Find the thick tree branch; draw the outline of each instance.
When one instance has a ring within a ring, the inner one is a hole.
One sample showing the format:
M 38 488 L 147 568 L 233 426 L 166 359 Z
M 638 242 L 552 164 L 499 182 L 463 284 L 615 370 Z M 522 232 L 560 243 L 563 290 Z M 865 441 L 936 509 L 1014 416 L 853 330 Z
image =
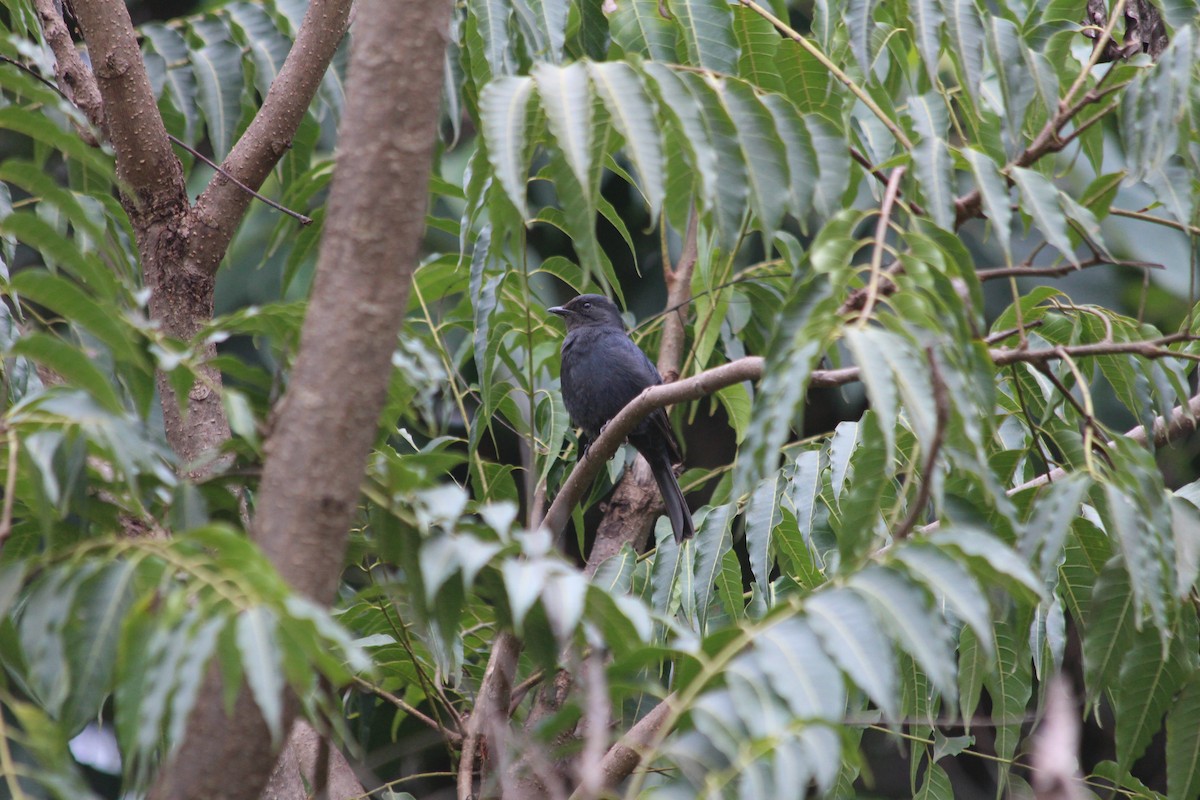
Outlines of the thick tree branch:
M 611 747 L 601 761 L 600 768 L 603 775 L 603 783 L 606 788 L 614 788 L 630 775 L 640 762 L 644 748 L 651 744 L 659 734 L 661 728 L 670 715 L 673 694 L 659 703 L 630 729 L 621 740 Z
M 315 284 L 289 389 L 279 406 L 264 465 L 253 532 L 260 546 L 292 588 L 326 604 L 332 599 L 341 574 L 349 526 L 358 497 L 360 480 L 386 392 L 390 364 L 423 234 L 450 2 L 416 4 L 362 0 L 362 16 L 370 22 L 353 41 L 346 112 Z M 254 710 L 226 719 L 220 694 L 210 684 L 198 699 L 180 750 L 156 782 L 151 798 L 250 800 L 258 796 L 273 764 L 274 748 L 262 717 Z M 291 703 L 283 721 L 289 725 L 295 709 Z
M 222 164 L 222 170 L 247 186 L 257 189 L 291 146 L 292 139 L 305 115 L 346 30 L 352 0 L 313 0 L 307 9 L 298 34 L 258 113 Z M 189 244 L 189 256 L 197 270 L 215 273 L 251 199 L 243 190 L 221 173 L 216 173 L 197 201 L 192 213 L 193 223 Z
M 172 150 L 142 58 L 130 17 L 123 0 L 74 0 L 73 6 L 88 45 L 94 75 L 105 109 L 120 110 L 104 114 L 105 129 L 114 149 L 118 176 L 123 183 L 136 229 L 138 217 L 152 218 L 178 211 L 187 204 L 181 165 Z

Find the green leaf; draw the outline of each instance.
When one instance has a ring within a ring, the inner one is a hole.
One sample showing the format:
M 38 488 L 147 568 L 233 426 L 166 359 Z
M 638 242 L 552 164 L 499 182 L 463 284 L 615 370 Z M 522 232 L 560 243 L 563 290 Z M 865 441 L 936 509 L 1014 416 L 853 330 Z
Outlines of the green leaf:
M 229 15 L 229 20 L 240 34 L 240 40 L 247 49 L 254 68 L 254 85 L 260 97 L 265 99 L 273 81 L 279 73 L 290 50 L 292 42 L 280 30 L 277 23 L 261 5 L 248 2 L 235 2 L 224 6 L 222 10 Z
M 733 32 L 730 5 L 726 0 L 673 0 L 668 4 L 676 24 L 682 33 L 688 56 L 688 64 L 727 75 L 734 74 L 737 68 L 738 48 Z
M 1166 570 L 1155 545 L 1157 538 L 1139 504 L 1121 488 L 1113 484 L 1106 484 L 1103 490 L 1110 516 L 1109 530 L 1116 540 L 1129 576 L 1135 602 L 1135 613 L 1140 623 L 1142 608 L 1149 608 L 1150 617 L 1155 627 L 1165 632 L 1167 625 L 1167 608 L 1165 599 L 1174 589 L 1173 585 L 1168 586 Z
M 898 393 L 887 353 L 892 349 L 893 334 L 879 328 L 848 327 L 844 332 L 844 341 L 854 360 L 858 365 L 872 410 L 877 416 L 880 430 L 884 438 L 886 461 L 892 461 L 895 445 L 895 434 L 898 418 Z M 839 474 L 844 477 L 844 472 L 835 468 L 834 491 L 839 493 L 841 481 Z
M 515 70 L 515 61 L 511 46 L 512 38 L 509 31 L 509 23 L 512 12 L 512 4 L 501 0 L 468 0 L 469 17 L 476 23 L 483 46 L 483 59 L 489 68 L 491 76 L 498 78 L 512 74 Z M 477 58 L 479 54 L 472 53 L 473 58 Z
M 935 763 L 928 763 L 921 787 L 914 796 L 914 800 L 954 800 L 955 795 L 949 778 L 944 769 Z
M 989 605 L 977 582 L 963 566 L 940 550 L 927 544 L 911 543 L 895 551 L 895 557 L 912 574 L 923 582 L 933 594 L 939 606 L 946 607 L 971 628 L 987 654 L 991 653 L 992 626 Z
M 942 11 L 935 0 L 909 0 L 908 6 L 909 16 L 914 28 L 913 37 L 919 54 L 931 82 L 937 83 L 938 63 L 941 55 L 940 36 L 943 19 Z
M 528 217 L 526 179 L 528 171 L 526 158 L 527 110 L 534 84 L 529 77 L 503 77 L 488 83 L 481 95 L 479 103 L 483 134 L 487 144 L 487 156 L 509 200 L 523 217 Z
M 532 36 L 534 47 L 534 58 L 544 59 L 557 64 L 561 62 L 566 40 L 566 32 L 570 3 L 565 0 L 515 0 L 513 4 L 517 19 Z
M 843 6 L 843 18 L 850 44 L 850 48 L 863 74 L 871 74 L 872 58 L 870 44 L 875 25 L 873 16 L 878 0 L 851 0 Z
M 749 85 L 729 78 L 718 82 L 710 78 L 710 82 L 735 125 L 743 159 L 746 164 L 750 203 L 767 237 L 777 228 L 784 214 L 784 206 L 789 196 L 790 181 L 786 153 L 772 116 Z
M 945 52 L 959 64 L 961 79 L 959 83 L 969 98 L 978 93 L 983 85 L 984 63 L 984 31 L 975 0 L 940 0 L 950 45 Z
M 790 183 L 788 198 L 788 207 L 790 214 L 804 225 L 813 203 L 813 186 L 818 181 L 817 160 L 812 139 L 796 108 L 783 96 L 765 93 L 760 99 L 772 115 L 776 129 L 785 149 Z
M 594 192 L 598 190 L 591 182 L 594 128 L 593 101 L 586 66 L 580 62 L 559 68 L 544 63 L 535 66 L 531 74 L 537 89 L 550 131 L 584 193 L 584 200 L 590 208 L 594 200 Z M 567 198 L 560 198 L 566 204 L 571 201 Z
M 949 148 L 944 138 L 946 127 L 946 111 L 939 95 L 933 93 L 910 98 L 909 115 L 920 138 L 912 152 L 915 175 L 925 201 L 925 207 L 936 225 L 947 231 L 953 231 L 956 217 L 955 206 L 955 193 Z M 913 0 L 915 7 L 924 3 L 932 6 L 932 0 Z
M 729 503 L 710 508 L 701 523 L 694 539 L 695 548 L 695 577 L 694 581 L 697 611 L 702 633 L 706 630 L 715 582 L 725 553 L 732 547 L 732 523 L 737 510 L 736 504 Z
M 627 55 L 638 54 L 652 60 L 667 63 L 675 63 L 677 59 L 675 51 L 675 30 L 671 23 L 660 14 L 659 0 L 629 0 L 616 4 L 616 10 L 609 15 L 610 31 L 613 39 Z
M 897 678 L 894 654 L 880 630 L 866 603 L 856 595 L 844 589 L 832 589 L 812 596 L 805 603 L 806 617 L 820 637 L 826 651 L 883 712 L 886 718 L 894 719 L 899 715 Z
M 108 410 L 118 413 L 122 411 L 122 405 L 110 380 L 82 351 L 62 340 L 45 333 L 35 332 L 24 336 L 14 344 L 9 353 L 15 356 L 24 356 L 45 366 L 68 382 L 85 390 Z
M 133 343 L 131 331 L 116 318 L 111 308 L 106 308 L 90 297 L 79 287 L 66 279 L 41 270 L 24 270 L 13 278 L 11 285 L 21 295 L 58 313 L 64 320 L 81 326 L 89 331 L 110 348 L 115 358 L 140 364 L 146 360 Z
M 665 161 L 661 132 L 652 103 L 638 75 L 624 61 L 600 64 L 589 63 L 588 68 L 592 83 L 603 102 L 614 125 L 625 139 L 625 149 L 636 169 L 642 191 L 650 208 L 652 223 L 662 207 L 665 194 Z M 631 5 L 623 2 L 622 7 Z
M 1166 731 L 1167 788 L 1167 800 L 1190 800 L 1200 795 L 1200 672 L 1193 671 L 1184 687 L 1167 712 Z
M 1169 640 L 1169 652 L 1165 652 L 1159 632 L 1149 627 L 1135 634 L 1131 648 L 1125 654 L 1112 700 L 1116 720 L 1115 734 L 1117 763 L 1129 770 L 1145 750 L 1154 734 L 1160 729 L 1164 715 L 1171 706 L 1174 695 L 1196 667 L 1196 617 L 1189 614 L 1190 623 L 1184 623 L 1191 632 L 1179 631 Z
M 932 615 L 922 592 L 895 572 L 882 567 L 872 566 L 853 574 L 847 585 L 870 601 L 879 618 L 887 623 L 883 627 L 902 649 L 909 653 L 925 672 L 931 682 L 952 704 L 956 702 L 957 682 L 953 630 L 944 619 L 937 619 Z
M 269 729 L 274 742 L 280 742 L 283 736 L 282 723 L 284 685 L 280 648 L 276 636 L 277 622 L 274 612 L 264 606 L 254 606 L 240 613 L 237 618 L 236 633 L 237 645 L 247 683 Z
M 110 689 L 120 631 L 133 598 L 132 586 L 136 573 L 136 562 L 119 561 L 109 565 L 83 583 L 76 597 L 74 610 L 64 632 L 65 652 L 71 678 L 71 688 L 64 714 L 64 721 L 69 731 L 77 730 L 98 714 Z
M 1011 223 L 1012 214 L 1009 189 L 1007 183 L 994 162 L 982 152 L 969 148 L 963 148 L 962 153 L 970 165 L 979 189 L 984 210 L 991 223 L 991 230 L 996 237 L 1006 257 L 1010 257 Z M 972 0 L 962 0 L 970 4 Z
M 1010 176 L 1017 187 L 1022 199 L 1021 208 L 1031 216 L 1036 226 L 1045 237 L 1047 242 L 1056 249 L 1073 264 L 1079 264 L 1070 243 L 1066 218 L 1058 204 L 1058 190 L 1041 174 L 1032 170 L 1012 166 Z
M 233 146 L 235 133 L 241 114 L 242 95 L 244 90 L 242 69 L 241 48 L 231 41 L 223 40 L 210 43 L 198 50 L 191 51 L 191 64 L 197 87 L 197 103 L 205 119 L 207 131 L 216 161 L 222 161 Z
M 972 563 L 1008 580 L 1009 587 L 1018 593 L 1040 598 L 1043 593 L 1042 582 L 1031 570 L 1028 564 L 1001 540 L 982 530 L 961 524 L 945 525 L 928 537 L 928 541 L 946 549 L 957 550 Z
M 1092 595 L 1091 610 L 1086 620 L 1083 639 L 1083 652 L 1086 684 L 1090 702 L 1094 702 L 1100 694 L 1116 684 L 1116 675 L 1122 659 L 1128 651 L 1134 632 L 1135 607 L 1127 573 L 1117 561 L 1111 561 L 1097 577 Z
M 774 474 L 762 482 L 752 494 L 746 510 L 745 520 L 746 543 L 752 576 L 763 586 L 769 582 L 771 568 L 773 564 L 773 532 L 782 520 L 782 509 L 779 501 L 782 488 L 780 477 Z
M 784 88 L 776 58 L 782 40 L 771 22 L 749 7 L 738 5 L 733 7 L 733 28 L 740 52 L 737 74 L 762 91 L 782 93 Z

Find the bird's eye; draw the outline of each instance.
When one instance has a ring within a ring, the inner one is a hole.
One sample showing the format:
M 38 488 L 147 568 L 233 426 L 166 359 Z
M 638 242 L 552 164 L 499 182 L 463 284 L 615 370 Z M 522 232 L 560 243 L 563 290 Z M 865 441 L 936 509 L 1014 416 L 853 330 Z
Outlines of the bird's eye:
M 584 309 L 590 309 L 592 304 L 590 302 L 586 302 L 582 305 Z

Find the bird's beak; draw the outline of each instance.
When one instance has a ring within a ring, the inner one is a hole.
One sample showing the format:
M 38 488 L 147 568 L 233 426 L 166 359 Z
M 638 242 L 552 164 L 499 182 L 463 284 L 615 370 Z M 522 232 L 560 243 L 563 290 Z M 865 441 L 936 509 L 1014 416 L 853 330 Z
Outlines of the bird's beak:
M 560 306 L 554 306 L 547 309 L 549 313 L 563 317 L 565 317 L 570 313 L 569 310 L 564 307 Z

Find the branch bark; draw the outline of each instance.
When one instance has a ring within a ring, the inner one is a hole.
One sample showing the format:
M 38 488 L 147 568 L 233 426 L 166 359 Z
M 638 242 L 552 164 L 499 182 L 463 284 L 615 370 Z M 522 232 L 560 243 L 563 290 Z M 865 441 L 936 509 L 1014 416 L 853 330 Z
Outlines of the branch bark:
M 342 568 L 348 529 L 358 496 L 359 483 L 386 392 L 390 364 L 424 230 L 427 187 L 434 144 L 450 3 L 418 4 L 363 0 L 362 17 L 371 21 L 352 42 L 346 116 L 313 293 L 289 390 L 278 407 L 273 435 L 269 438 L 253 534 L 268 557 L 295 589 L 325 604 L 332 600 Z M 209 686 L 200 695 L 181 747 L 154 787 L 151 798 L 252 800 L 259 794 L 269 774 L 275 750 L 262 717 L 252 708 L 227 720 L 219 693 Z M 295 712 L 293 703 L 284 714 L 289 725 Z
M 307 10 L 296 38 L 258 113 L 221 165 L 223 170 L 248 186 L 257 189 L 289 148 L 346 30 L 352 4 L 351 0 L 313 0 Z M 189 239 L 189 257 L 191 268 L 202 272 L 215 273 L 252 198 L 224 175 L 217 173 L 197 200 L 192 213 L 192 230 Z

